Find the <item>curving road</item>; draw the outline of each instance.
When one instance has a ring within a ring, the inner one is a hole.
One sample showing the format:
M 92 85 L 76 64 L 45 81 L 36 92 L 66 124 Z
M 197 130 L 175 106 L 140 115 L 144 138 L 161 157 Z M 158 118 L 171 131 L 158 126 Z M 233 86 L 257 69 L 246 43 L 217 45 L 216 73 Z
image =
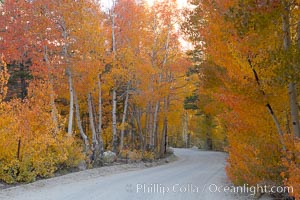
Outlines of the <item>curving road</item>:
M 45 183 L 32 186 L 29 185 L 21 186 L 0 191 L 0 199 L 11 200 L 103 200 L 158 200 L 162 199 L 171 200 L 216 200 L 220 199 L 225 200 L 232 200 L 237 198 L 237 195 L 223 192 L 217 192 L 217 187 L 222 187 L 226 185 L 226 176 L 224 170 L 226 154 L 218 152 L 199 151 L 190 149 L 175 149 L 175 153 L 179 158 L 177 161 L 164 165 L 156 167 L 99 177 L 94 177 L 79 181 L 64 182 L 62 178 L 58 179 L 56 178 L 50 179 L 51 183 L 45 182 Z

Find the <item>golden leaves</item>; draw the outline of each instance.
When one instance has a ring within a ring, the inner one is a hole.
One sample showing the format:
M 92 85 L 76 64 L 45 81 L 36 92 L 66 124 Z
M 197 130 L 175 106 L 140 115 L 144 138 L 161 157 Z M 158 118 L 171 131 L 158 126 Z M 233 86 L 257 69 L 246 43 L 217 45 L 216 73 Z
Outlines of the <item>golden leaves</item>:
M 63 123 L 57 135 L 53 134 L 55 129 L 49 106 L 49 89 L 46 85 L 40 84 L 31 84 L 29 90 L 31 91 L 30 98 L 22 101 L 18 99 L 0 103 L 0 161 L 0 179 L 10 183 L 17 182 L 29 182 L 34 181 L 37 176 L 46 177 L 51 177 L 58 167 L 64 164 L 72 167 L 76 166 L 80 160 L 84 159 L 80 147 L 73 138 L 67 137 L 63 130 Z

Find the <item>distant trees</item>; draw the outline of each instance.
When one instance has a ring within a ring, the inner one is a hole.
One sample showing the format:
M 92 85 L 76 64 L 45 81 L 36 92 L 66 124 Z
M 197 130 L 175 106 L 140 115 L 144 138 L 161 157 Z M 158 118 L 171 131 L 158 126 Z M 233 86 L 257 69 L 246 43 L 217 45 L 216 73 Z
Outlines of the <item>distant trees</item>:
M 6 0 L 1 7 L 0 40 L 2 58 L 1 63 L 0 90 L 1 94 L 0 111 L 1 118 L 0 127 L 0 179 L 9 182 L 34 180 L 36 176 L 52 176 L 55 171 L 64 167 L 73 167 L 83 160 L 92 165 L 101 165 L 103 152 L 107 150 L 113 150 L 121 156 L 133 152 L 147 159 L 165 155 L 169 137 L 175 138 L 182 133 L 173 132 L 182 128 L 183 101 L 192 90 L 193 81 L 186 79 L 186 70 L 190 63 L 181 50 L 176 27 L 177 19 L 177 10 L 174 2 L 168 1 L 157 2 L 153 7 L 148 7 L 141 3 L 129 0 L 117 1 L 109 12 L 102 11 L 97 1 L 90 0 L 78 1 L 69 0 L 33 1 L 17 1 Z M 11 69 L 16 66 L 20 67 L 18 71 Z M 14 90 L 19 83 L 21 90 Z M 21 91 L 21 95 L 14 95 Z M 9 98 L 4 97 L 9 93 Z

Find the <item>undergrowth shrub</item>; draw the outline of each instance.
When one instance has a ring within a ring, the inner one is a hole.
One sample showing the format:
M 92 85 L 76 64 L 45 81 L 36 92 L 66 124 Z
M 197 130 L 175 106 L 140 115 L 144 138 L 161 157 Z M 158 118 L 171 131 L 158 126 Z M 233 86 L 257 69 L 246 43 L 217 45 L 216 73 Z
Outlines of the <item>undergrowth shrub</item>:
M 68 136 L 64 131 L 60 130 L 56 134 L 55 132 L 50 110 L 51 110 L 47 96 L 46 96 L 41 92 L 28 95 L 32 97 L 25 100 L 12 100 L 8 102 L 0 102 L 0 153 L 0 180 L 8 183 L 23 182 L 32 182 L 38 177 L 51 177 L 61 166 L 68 167 L 75 167 L 84 157 L 81 146 L 76 141 L 73 137 Z

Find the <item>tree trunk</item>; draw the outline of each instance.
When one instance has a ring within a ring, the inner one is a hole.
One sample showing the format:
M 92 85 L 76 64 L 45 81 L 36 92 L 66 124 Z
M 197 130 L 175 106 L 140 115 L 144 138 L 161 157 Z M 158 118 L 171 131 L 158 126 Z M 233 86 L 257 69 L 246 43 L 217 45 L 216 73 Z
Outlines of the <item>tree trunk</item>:
M 163 128 L 162 135 L 161 146 L 160 151 L 162 157 L 166 152 L 167 148 L 167 139 L 168 135 L 167 137 L 168 125 L 168 120 L 167 116 L 168 112 L 169 96 L 165 96 L 167 97 L 164 97 L 164 115 Z
M 145 149 L 145 147 L 144 149 L 145 145 L 143 133 L 143 131 L 141 123 L 141 112 L 139 108 L 136 107 L 134 108 L 135 112 L 135 117 L 138 128 L 139 137 L 140 143 L 140 147 L 142 151 L 143 153 Z
M 151 117 L 152 115 L 150 114 L 151 110 L 151 103 L 150 101 L 147 105 L 146 109 L 145 118 L 145 131 L 146 137 L 145 141 L 146 140 L 145 142 L 147 147 L 147 150 L 149 150 L 151 137 L 151 129 L 150 131 L 151 127 L 150 129 L 151 125 L 151 119 L 152 121 Z
M 88 138 L 83 129 L 80 115 L 80 111 L 79 106 L 77 94 L 76 94 L 74 90 L 75 107 L 76 115 L 76 117 L 77 123 L 80 134 L 84 142 L 85 146 L 85 152 L 87 153 L 89 149 L 89 143 Z
M 185 146 L 185 148 L 188 148 L 188 114 L 186 110 L 183 117 L 183 139 Z
M 112 132 L 112 140 L 113 152 L 117 153 L 117 121 L 116 112 L 117 102 L 116 88 L 113 88 L 112 95 Z M 112 43 L 113 61 L 113 67 L 115 63 L 116 52 L 116 48 L 115 31 L 115 0 L 113 0 L 112 11 Z
M 284 36 L 283 39 L 283 46 L 285 50 L 288 50 L 291 46 L 291 41 L 290 24 L 290 6 L 288 1 L 284 0 L 282 2 L 284 9 L 283 13 L 282 14 L 282 22 L 283 20 L 282 27 Z
M 134 138 L 133 131 L 131 128 L 129 131 L 130 142 L 131 140 L 130 144 L 130 148 L 132 152 L 134 148 Z
M 283 150 L 286 151 L 286 148 L 283 136 L 283 133 L 281 129 L 280 124 L 272 108 L 269 103 L 266 106 L 267 109 L 272 117 L 274 123 L 277 129 L 277 131 L 279 135 L 280 141 L 282 145 Z
M 165 51 L 166 51 L 164 56 L 163 63 L 163 68 L 167 62 L 168 58 L 169 50 L 169 43 L 170 37 L 171 27 L 171 23 L 168 24 L 168 29 L 166 41 L 165 46 Z
M 132 115 L 130 119 L 130 124 L 132 128 L 129 129 L 130 144 L 130 148 L 132 152 L 133 151 L 135 147 L 134 144 L 135 146 L 135 140 L 133 127 L 134 125 L 134 113 L 132 113 Z
M 149 105 L 147 102 L 145 113 L 144 128 L 145 135 L 145 139 L 146 149 L 148 149 L 150 139 L 150 135 L 148 134 L 149 126 L 149 117 L 148 112 L 149 114 Z
M 60 25 L 62 28 L 62 35 L 64 39 L 64 44 L 62 47 L 62 52 L 65 59 L 66 68 L 66 72 L 68 77 L 69 90 L 70 96 L 70 107 L 69 112 L 68 129 L 68 135 L 71 136 L 72 134 L 73 123 L 74 105 L 74 97 L 72 79 L 72 74 L 70 65 L 69 61 L 68 48 L 68 42 L 67 44 L 68 37 L 67 28 L 65 23 L 64 18 L 62 18 L 60 24 Z
M 281 128 L 280 124 L 270 104 L 270 103 L 267 102 L 265 106 L 266 106 L 267 110 L 270 114 L 277 129 L 277 131 L 280 141 L 283 150 L 286 151 L 286 148 L 283 136 L 283 132 Z M 248 58 L 248 63 L 250 67 L 251 68 L 256 81 L 257 85 L 258 86 L 261 93 L 264 98 L 266 97 L 266 95 L 264 91 L 261 87 L 260 80 L 258 75 L 256 71 L 253 66 L 250 58 Z
M 126 94 L 125 98 L 124 107 L 122 121 L 121 137 L 120 140 L 120 151 L 123 150 L 124 140 L 124 136 L 125 126 L 127 111 L 128 106 L 129 92 L 129 84 L 128 82 L 126 90 Z
M 98 80 L 98 99 L 99 97 L 98 102 L 98 108 L 99 106 L 98 115 L 98 135 L 97 139 L 98 139 L 100 153 L 100 157 L 104 156 L 103 155 L 104 150 L 103 146 L 102 129 L 102 91 L 101 80 L 101 76 L 99 73 Z
M 155 147 L 155 137 L 157 137 L 158 123 L 158 115 L 160 107 L 160 103 L 161 102 L 157 101 L 155 107 L 153 119 L 153 129 L 151 137 L 151 148 L 154 149 Z
M 162 144 L 160 150 L 161 150 L 161 154 L 162 156 L 166 153 L 167 143 L 167 138 L 168 122 L 167 117 L 169 98 L 168 96 L 164 98 L 164 118 L 163 126 L 162 139 Z M 166 41 L 165 46 L 165 53 L 162 65 L 163 68 L 166 64 L 168 59 L 169 51 L 169 44 L 171 28 L 171 23 L 168 24 L 168 29 Z M 160 83 L 162 80 L 162 73 L 160 76 Z M 166 79 L 168 79 L 168 77 L 166 74 Z M 167 75 L 167 72 L 166 73 Z
M 98 143 L 96 130 L 94 122 L 94 118 L 92 102 L 92 96 L 90 92 L 88 95 L 88 104 L 89 120 L 90 125 L 92 133 L 92 135 L 93 153 L 92 160 L 97 161 L 99 160 L 100 151 L 99 149 L 99 145 Z
M 298 105 L 297 98 L 296 87 L 294 83 L 290 82 L 288 86 L 289 100 L 290 98 L 290 105 L 291 119 L 293 131 L 295 137 L 300 137 L 299 122 Z
M 116 47 L 115 32 L 115 0 L 113 0 L 112 11 L 112 50 L 115 55 L 116 52 Z
M 168 120 L 166 116 L 164 118 L 163 127 L 162 136 L 161 143 L 160 154 L 162 157 L 166 154 L 167 148 L 167 138 L 168 124 Z
M 152 149 L 154 145 L 153 127 L 153 109 L 152 102 L 150 102 L 149 107 L 149 112 L 148 114 L 149 118 L 148 127 L 149 139 L 150 149 Z
M 300 20 L 297 25 L 297 43 L 298 51 L 300 51 Z
M 297 94 L 297 90 L 295 84 L 292 79 L 292 81 L 288 84 L 288 91 L 290 103 L 290 106 L 291 120 L 294 136 L 296 137 L 300 137 L 299 114 L 298 109 Z M 284 50 L 287 51 L 291 48 L 291 43 L 290 22 L 290 7 L 289 2 L 288 2 L 284 0 L 282 2 L 285 10 L 284 11 L 282 15 L 283 27 L 282 25 L 284 35 L 283 42 Z
M 71 136 L 73 131 L 72 132 L 73 125 L 73 121 L 74 105 L 74 96 L 72 80 L 72 75 L 70 69 L 67 69 L 68 81 L 69 85 L 70 101 L 69 117 L 68 126 L 68 135 Z
M 47 47 L 48 46 L 44 46 L 44 59 L 46 63 L 48 70 L 48 77 L 50 85 L 50 97 L 51 113 L 52 119 L 54 126 L 54 136 L 56 136 L 57 135 L 59 131 L 59 127 L 57 114 L 58 112 L 55 103 L 54 91 L 53 86 L 54 85 L 53 80 L 53 76 L 51 74 L 51 68 L 50 63 L 48 58 Z
M 290 123 L 288 111 L 286 111 L 286 132 L 289 134 L 291 134 L 290 125 Z
M 114 88 L 112 92 L 112 126 L 113 136 L 112 140 L 113 144 L 113 152 L 117 153 L 117 142 L 118 144 L 117 139 L 117 119 L 116 114 L 117 104 L 116 89 Z

